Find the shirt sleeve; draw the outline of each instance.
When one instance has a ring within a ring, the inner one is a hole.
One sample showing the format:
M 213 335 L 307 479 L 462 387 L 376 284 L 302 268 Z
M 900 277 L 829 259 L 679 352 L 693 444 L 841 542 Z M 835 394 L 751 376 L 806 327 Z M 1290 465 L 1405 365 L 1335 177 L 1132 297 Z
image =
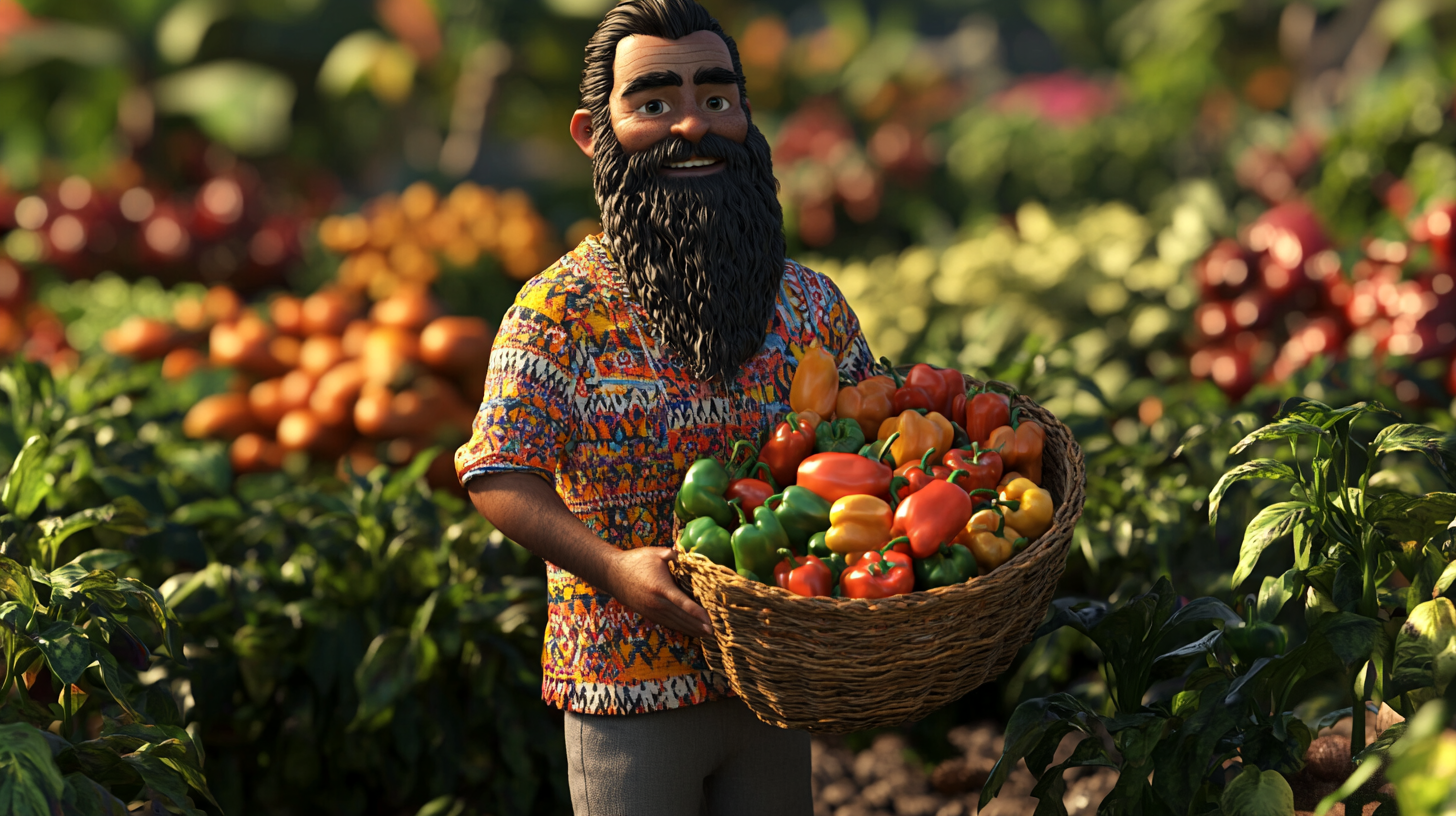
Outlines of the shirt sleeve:
M 862 332 L 859 320 L 840 290 L 828 277 L 804 267 L 806 297 L 816 302 L 811 312 L 821 320 L 820 332 L 822 337 L 831 338 L 836 345 L 833 349 L 841 374 L 856 382 L 866 379 L 876 373 L 874 357 Z
M 455 452 L 455 467 L 461 484 L 481 475 L 504 472 L 528 472 L 538 474 L 551 483 L 569 442 L 573 400 L 578 371 L 576 345 L 564 320 L 567 292 L 552 281 L 549 271 L 527 283 L 504 317 L 493 344 L 482 400 L 473 423 L 471 439 Z

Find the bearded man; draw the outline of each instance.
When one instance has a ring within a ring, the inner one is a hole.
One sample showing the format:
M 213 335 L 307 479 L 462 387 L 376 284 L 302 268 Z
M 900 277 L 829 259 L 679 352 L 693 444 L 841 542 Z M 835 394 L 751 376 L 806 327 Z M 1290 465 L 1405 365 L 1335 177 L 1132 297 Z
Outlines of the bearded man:
M 706 665 L 698 637 L 711 633 L 708 616 L 671 578 L 673 499 L 688 465 L 702 456 L 724 456 L 735 440 L 755 438 L 785 412 L 796 361 L 814 343 L 835 355 L 842 373 L 857 381 L 869 375 L 873 360 L 853 313 L 831 281 L 787 259 L 768 143 L 753 124 L 736 45 L 694 0 L 629 0 L 610 10 L 587 45 L 580 108 L 571 118 L 571 136 L 592 161 L 594 187 L 605 227 L 524 286 L 497 333 L 473 438 L 456 454 L 456 468 L 477 509 L 502 532 L 548 562 L 549 616 L 543 652 L 543 699 L 565 710 L 569 782 L 577 814 L 810 814 L 809 737 L 760 723 Z

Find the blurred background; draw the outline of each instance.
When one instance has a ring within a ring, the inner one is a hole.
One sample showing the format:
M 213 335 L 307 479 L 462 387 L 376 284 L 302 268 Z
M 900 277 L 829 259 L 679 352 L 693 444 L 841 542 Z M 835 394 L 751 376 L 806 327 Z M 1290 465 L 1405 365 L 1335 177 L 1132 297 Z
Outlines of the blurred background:
M 1210 529 L 1204 504 L 1241 420 L 1268 416 L 1280 398 L 1379 399 L 1414 421 L 1456 427 L 1456 292 L 1452 232 L 1456 209 L 1456 3 L 1448 0 L 786 0 L 770 3 L 718 0 L 707 5 L 738 42 L 756 121 L 773 145 L 791 255 L 834 278 L 856 308 L 874 352 L 900 362 L 925 361 L 1014 382 L 1072 425 L 1088 454 L 1088 501 L 1062 591 L 1119 600 L 1169 574 L 1186 594 L 1228 594 L 1243 517 L 1236 507 Z M 119 358 L 190 396 L 250 391 L 291 371 L 323 372 L 308 356 L 313 335 L 340 336 L 372 304 L 410 302 L 423 311 L 383 322 L 416 331 L 441 311 L 495 325 L 522 283 L 598 226 L 588 163 L 568 137 L 585 43 L 609 3 L 602 0 L 0 0 L 0 353 L 46 364 L 57 377 L 86 375 Z M 208 774 L 228 804 L 281 811 L 336 790 L 352 811 L 458 813 L 456 792 L 492 789 L 507 812 L 549 812 L 565 801 L 552 724 L 534 714 L 509 737 L 522 751 L 464 746 L 472 770 L 444 781 L 410 769 L 388 779 L 390 809 L 365 804 L 349 786 L 381 762 L 424 763 L 397 707 L 428 689 L 405 681 L 373 709 L 382 754 L 287 771 L 280 767 L 299 708 L 256 733 L 244 725 L 274 693 L 311 711 L 344 710 L 330 738 L 344 742 L 357 700 L 318 697 L 301 664 L 257 679 L 264 652 L 283 662 L 288 640 L 261 638 L 239 608 L 231 617 L 183 612 L 183 624 L 217 628 L 206 649 L 232 655 L 214 667 L 211 709 L 198 679 L 196 720 L 219 742 Z M 472 371 L 440 364 L 435 379 L 385 378 L 393 389 L 439 399 L 450 427 L 356 428 L 293 440 L 253 395 L 253 419 L 193 429 L 228 448 L 226 473 L 329 473 L 343 451 L 357 469 L 404 464 L 430 444 L 458 445 L 468 421 Z M 926 763 L 948 755 L 951 729 L 978 718 L 1003 718 L 1019 698 L 1098 680 L 1085 643 L 1060 634 L 1028 648 L 1011 676 L 905 733 Z M 502 660 L 490 676 L 497 696 L 531 706 L 542 603 L 524 555 L 490 613 Z M 253 580 L 285 582 L 289 552 L 220 543 L 221 528 L 180 550 L 159 549 L 153 579 L 171 599 L 203 565 L 260 563 Z M 250 302 L 261 317 L 252 329 L 237 317 Z M 392 613 L 407 623 L 424 594 Z M 156 409 L 177 420 L 186 401 Z

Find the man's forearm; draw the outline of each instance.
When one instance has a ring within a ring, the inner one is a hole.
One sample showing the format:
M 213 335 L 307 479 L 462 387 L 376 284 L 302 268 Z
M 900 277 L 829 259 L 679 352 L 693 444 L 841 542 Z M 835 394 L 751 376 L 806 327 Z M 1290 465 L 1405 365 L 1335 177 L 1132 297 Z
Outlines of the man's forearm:
M 607 587 L 607 562 L 618 550 L 593 533 L 568 509 L 551 486 L 538 476 L 528 473 L 500 473 L 478 477 L 467 483 L 471 499 L 477 510 L 505 535 L 539 557 L 564 569 L 600 588 Z

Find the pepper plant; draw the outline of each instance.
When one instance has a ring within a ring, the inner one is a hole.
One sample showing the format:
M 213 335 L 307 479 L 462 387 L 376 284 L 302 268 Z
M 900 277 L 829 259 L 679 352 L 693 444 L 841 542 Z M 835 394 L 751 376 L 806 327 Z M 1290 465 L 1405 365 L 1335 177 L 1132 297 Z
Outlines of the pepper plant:
M 116 571 L 135 559 L 124 547 L 137 537 L 155 532 L 158 526 L 139 502 L 125 494 L 80 510 L 65 496 L 95 469 L 97 436 L 116 411 L 109 405 L 77 415 L 44 368 L 22 364 L 0 369 L 0 448 L 10 455 L 0 500 L 0 690 L 0 811 L 19 814 L 123 814 L 129 801 L 172 812 L 201 815 L 188 790 L 212 800 L 203 772 L 203 750 L 182 726 L 181 711 L 165 686 L 143 681 L 138 673 L 180 659 L 178 622 L 156 589 Z M 61 560 L 81 542 L 116 544 L 124 549 L 93 548 Z
M 1283 599 L 1303 599 L 1305 640 L 1283 654 L 1262 658 L 1250 668 L 1250 689 L 1271 695 L 1276 711 L 1295 702 L 1290 695 L 1303 683 L 1324 674 L 1336 677 L 1345 690 L 1352 718 L 1351 751 L 1357 759 L 1366 753 L 1366 717 L 1370 704 L 1383 702 L 1409 718 L 1423 702 L 1451 693 L 1456 675 L 1456 613 L 1451 593 L 1456 574 L 1451 530 L 1456 511 L 1456 493 L 1424 489 L 1423 481 L 1450 489 L 1456 478 L 1456 440 L 1446 433 L 1419 424 L 1388 423 L 1365 443 L 1355 424 L 1399 417 L 1378 403 L 1358 403 L 1337 409 L 1311 399 L 1295 398 L 1284 402 L 1273 421 L 1249 434 L 1232 449 L 1235 454 L 1263 444 L 1276 454 L 1286 445 L 1290 456 L 1255 458 L 1227 471 L 1210 494 L 1210 521 L 1216 524 L 1219 507 L 1232 484 L 1257 478 L 1280 484 L 1288 498 L 1266 505 L 1247 525 L 1233 579 L 1235 589 L 1255 573 L 1262 553 L 1286 537 L 1292 542 L 1293 567 L 1279 576 L 1266 577 L 1254 610 L 1264 624 L 1273 624 Z M 1429 468 L 1416 468 L 1409 455 L 1423 457 Z M 1395 586 L 1391 579 L 1398 571 L 1408 586 Z M 1276 599 L 1265 606 L 1266 593 Z

